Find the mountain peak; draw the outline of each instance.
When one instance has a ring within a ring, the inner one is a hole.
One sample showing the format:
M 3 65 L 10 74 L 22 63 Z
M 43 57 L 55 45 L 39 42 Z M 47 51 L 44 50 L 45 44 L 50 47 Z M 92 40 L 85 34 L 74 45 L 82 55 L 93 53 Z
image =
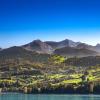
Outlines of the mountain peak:
M 46 43 L 41 41 L 42 40 L 36 39 L 38 40 L 35 40 L 32 42 L 23 46 L 25 50 L 26 49 L 31 51 L 35 51 L 39 53 L 48 53 L 48 54 L 52 52 L 52 47 Z
M 81 43 L 79 42 L 75 42 L 69 39 L 66 39 L 60 42 L 63 43 L 63 46 L 64 44 L 66 48 L 66 46 L 69 47 L 75 47 L 79 44 Z
M 37 39 L 32 42 L 43 42 L 39 39 Z
M 96 46 L 96 47 L 100 47 L 100 46 L 99 42 Z
M 65 38 L 67 39 L 61 40 L 64 41 L 72 41 L 72 40 Z
M 42 45 L 43 43 L 41 40 L 37 39 L 38 40 L 34 40 L 34 41 L 28 44 L 33 45 L 35 44 L 38 45 Z

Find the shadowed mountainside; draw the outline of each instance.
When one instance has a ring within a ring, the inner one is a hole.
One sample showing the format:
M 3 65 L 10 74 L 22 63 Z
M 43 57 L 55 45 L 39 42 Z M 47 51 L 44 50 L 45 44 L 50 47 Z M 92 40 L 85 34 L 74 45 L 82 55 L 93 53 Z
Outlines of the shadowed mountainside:
M 79 57 L 89 56 L 93 56 L 98 55 L 98 53 L 94 51 L 86 49 L 85 48 L 79 49 L 72 47 L 63 47 L 65 48 L 56 49 L 54 52 L 54 54 L 56 54 L 70 57 L 76 56 Z
M 6 61 L 15 60 L 23 61 L 26 62 L 24 61 L 37 62 L 42 62 L 47 61 L 47 60 L 49 56 L 48 54 L 38 54 L 38 53 L 26 50 L 21 47 L 17 47 L 15 46 L 7 49 L 3 49 L 5 50 L 0 51 L 0 62 L 2 62 L 2 63 Z

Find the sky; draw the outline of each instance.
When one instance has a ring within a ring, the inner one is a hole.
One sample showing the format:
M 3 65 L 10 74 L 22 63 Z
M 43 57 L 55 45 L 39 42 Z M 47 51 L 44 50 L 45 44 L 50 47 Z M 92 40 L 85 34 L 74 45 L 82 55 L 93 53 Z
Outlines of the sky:
M 60 41 L 65 39 L 69 39 L 75 41 L 79 41 L 93 45 L 95 45 L 98 43 L 100 43 L 100 0 L 0 0 L 0 47 L 5 48 L 9 48 L 7 47 L 22 45 L 32 41 L 36 39 L 40 39 L 44 41 L 51 41 L 49 40 L 56 41 Z

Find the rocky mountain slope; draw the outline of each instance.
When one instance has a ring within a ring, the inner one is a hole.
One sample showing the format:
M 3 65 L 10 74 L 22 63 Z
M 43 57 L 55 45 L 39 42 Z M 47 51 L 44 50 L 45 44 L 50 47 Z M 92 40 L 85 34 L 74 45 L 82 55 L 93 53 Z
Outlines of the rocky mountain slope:
M 90 50 L 83 48 L 78 49 L 73 47 L 63 47 L 65 48 L 56 49 L 54 52 L 54 54 L 63 55 L 63 56 L 72 57 L 76 56 L 77 57 L 91 56 L 95 56 L 99 54 L 95 51 Z
M 65 39 L 65 40 L 58 42 L 48 41 L 44 42 L 51 46 L 55 49 L 66 47 L 75 47 L 79 44 L 81 43 L 79 42 L 75 42 L 71 40 Z
M 95 46 L 90 45 L 83 43 L 79 42 L 75 42 L 71 40 L 66 39 L 64 40 L 59 42 L 51 41 L 46 41 L 44 42 L 40 40 L 35 40 L 32 42 L 22 46 L 21 47 L 29 51 L 34 51 L 38 53 L 49 54 L 56 54 L 68 56 L 94 56 L 99 55 L 100 51 L 100 45 L 98 44 Z
M 35 40 L 32 42 L 22 46 L 23 48 L 30 51 L 34 51 L 38 53 L 48 53 L 46 54 L 52 53 L 53 49 L 52 47 L 44 42 L 43 42 L 40 40 Z
M 49 56 L 48 54 L 38 54 L 38 53 L 26 50 L 21 47 L 17 47 L 15 46 L 7 49 L 3 49 L 5 50 L 0 51 L 0 63 L 5 63 L 9 62 L 9 63 L 14 62 L 18 63 L 16 62 L 22 62 L 20 63 L 25 62 L 33 62 L 37 63 L 35 62 L 41 63 L 42 62 L 46 62 Z

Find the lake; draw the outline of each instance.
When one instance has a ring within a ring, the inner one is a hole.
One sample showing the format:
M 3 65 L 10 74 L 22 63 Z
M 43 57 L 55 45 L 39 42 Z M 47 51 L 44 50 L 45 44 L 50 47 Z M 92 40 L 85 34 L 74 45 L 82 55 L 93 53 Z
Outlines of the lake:
M 0 94 L 0 100 L 100 100 L 100 95 L 38 95 L 40 94 L 35 95 L 31 94 L 27 94 L 13 93 L 2 93 L 4 94 Z

